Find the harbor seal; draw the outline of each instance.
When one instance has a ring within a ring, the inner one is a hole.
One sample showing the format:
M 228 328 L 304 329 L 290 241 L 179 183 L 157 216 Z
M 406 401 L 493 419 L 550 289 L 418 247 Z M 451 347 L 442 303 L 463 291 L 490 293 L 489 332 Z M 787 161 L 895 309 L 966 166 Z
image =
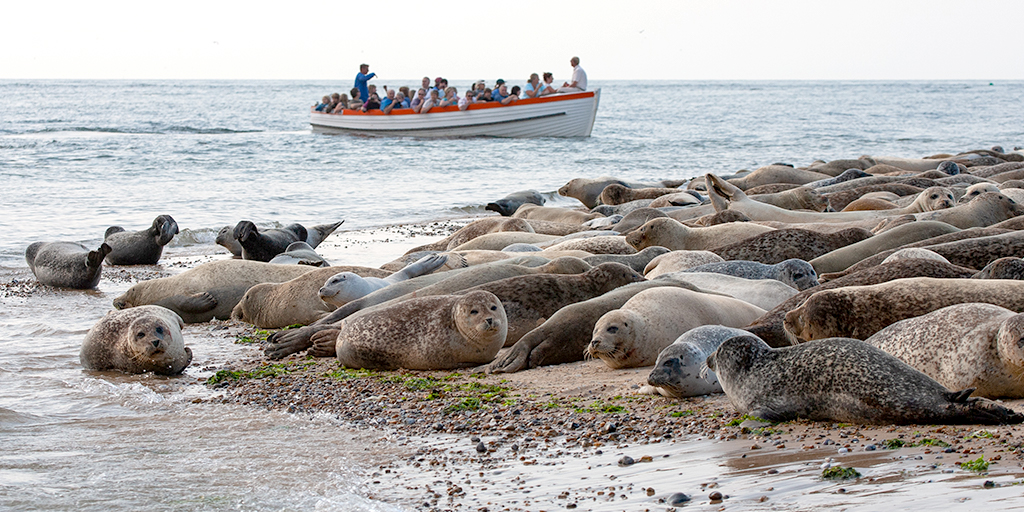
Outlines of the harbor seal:
M 25 257 L 29 268 L 40 283 L 48 286 L 77 289 L 95 289 L 100 279 L 103 260 L 111 250 L 109 245 L 102 243 L 97 250 L 91 251 L 83 245 L 75 242 L 35 242 L 26 249 Z
M 982 269 L 989 263 L 999 258 L 1018 255 L 1024 250 L 1024 231 L 1007 231 L 996 228 L 972 228 L 930 238 L 911 244 L 902 245 L 898 248 L 880 252 L 873 256 L 864 259 L 846 269 L 844 272 L 856 271 L 876 265 L 900 248 L 925 248 L 939 254 L 955 265 L 976 269 Z
M 546 242 L 560 238 L 554 235 L 549 235 L 530 232 L 512 231 L 486 233 L 466 241 L 455 247 L 450 248 L 449 250 L 458 252 L 475 250 L 487 250 L 500 251 L 510 245 L 518 243 L 527 243 L 534 244 L 542 242 Z
M 220 229 L 215 239 L 215 243 L 224 247 L 232 254 L 234 258 L 242 258 L 242 246 L 233 236 L 233 226 L 225 226 Z
M 622 255 L 620 254 L 597 254 L 583 258 L 584 261 L 593 266 L 608 262 L 617 262 L 628 266 L 638 272 L 643 273 L 648 264 L 654 259 L 670 252 L 667 248 L 656 246 L 652 246 L 631 254 Z
M 849 168 L 832 178 L 828 178 L 804 184 L 803 186 L 814 189 L 832 185 L 861 178 L 869 177 L 872 175 L 859 168 Z
M 867 338 L 884 328 L 898 321 L 926 314 L 949 305 L 971 302 L 983 302 L 997 305 L 1019 312 L 1024 311 L 1024 282 L 1012 280 L 942 279 L 918 277 L 896 280 L 870 286 L 854 286 L 820 291 L 811 295 L 803 304 L 785 315 L 784 328 L 795 337 L 806 341 L 834 337 Z
M 558 189 L 558 195 L 575 198 L 584 204 L 588 208 L 593 208 L 598 205 L 598 197 L 608 185 L 615 184 L 633 188 L 660 187 L 678 187 L 685 182 L 680 180 L 666 180 L 656 183 L 642 183 L 605 176 L 592 179 L 576 178 L 571 180 Z
M 508 326 L 505 312 L 500 301 L 494 295 L 484 291 L 474 291 L 461 296 L 445 295 L 411 299 L 388 307 L 354 316 L 343 321 L 336 339 L 336 355 L 339 362 L 346 367 L 391 370 L 402 368 L 413 370 L 439 370 L 471 367 L 489 363 L 504 344 Z
M 725 340 L 707 360 L 707 367 L 715 373 L 727 396 L 738 412 L 773 422 L 791 421 L 798 418 L 858 424 L 1013 424 L 1024 422 L 1024 415 L 984 398 L 968 398 L 974 389 L 951 392 L 936 381 L 892 356 L 862 341 L 842 338 L 833 338 L 774 350 L 756 336 L 744 335 Z
M 904 259 L 932 259 L 946 263 L 950 263 L 947 259 L 935 252 L 924 248 L 905 248 L 898 250 L 887 257 L 881 262 L 883 264 Z
M 319 296 L 322 301 L 331 306 L 338 307 L 395 283 L 430 273 L 443 265 L 447 262 L 447 256 L 443 254 L 433 254 L 423 258 L 384 278 L 364 276 L 349 271 L 339 272 L 330 277 L 319 290 Z
M 974 227 L 986 227 L 1015 217 L 1024 214 L 1024 207 L 1001 193 L 985 192 L 966 204 L 947 209 L 923 213 L 916 215 L 919 220 L 934 220 L 944 222 L 962 229 Z
M 743 190 L 766 184 L 789 183 L 801 185 L 824 179 L 832 178 L 832 176 L 817 172 L 778 165 L 769 165 L 757 169 L 744 177 L 727 180 L 733 185 Z
M 87 332 L 80 351 L 80 361 L 85 368 L 91 370 L 119 370 L 126 373 L 153 373 L 161 375 L 178 375 L 191 363 L 192 350 L 185 346 L 181 331 L 185 324 L 180 317 L 172 311 L 159 306 L 143 306 L 122 311 L 110 311 Z
M 967 203 L 983 193 L 988 192 L 999 193 L 1001 192 L 1000 187 L 993 183 L 980 183 L 969 186 L 962 197 L 958 200 L 958 204 Z
M 544 251 L 564 251 L 581 250 L 592 254 L 613 255 L 630 255 L 637 254 L 638 251 L 626 241 L 624 237 L 620 236 L 598 236 L 568 240 L 550 246 L 544 247 Z
M 722 325 L 730 327 L 741 327 L 761 316 L 765 310 L 734 298 L 695 292 L 684 288 L 661 287 L 642 291 L 631 298 L 620 308 L 604 314 L 595 324 L 592 339 L 586 350 L 586 356 L 600 359 L 613 369 L 628 368 L 654 365 L 659 353 L 681 335 L 689 330 L 702 325 Z
M 344 220 L 333 223 L 316 225 L 306 229 L 307 233 L 305 241 L 311 248 L 316 249 L 322 242 L 325 239 L 344 223 Z
M 305 241 L 308 233 L 306 229 L 299 224 L 292 224 L 281 229 L 270 229 L 260 232 L 252 221 L 242 220 L 235 226 L 232 236 L 238 241 L 242 248 L 242 258 L 246 260 L 252 260 L 264 262 L 268 262 L 275 256 L 285 251 L 290 244 L 297 241 Z
M 653 200 L 649 206 L 650 208 L 673 207 L 681 207 L 701 204 L 701 201 L 690 191 L 675 192 L 663 195 Z
M 535 190 L 525 190 L 512 193 L 503 198 L 487 204 L 485 210 L 494 211 L 505 217 L 509 217 L 522 205 L 528 203 L 535 204 L 542 207 L 545 203 L 543 196 Z
M 809 263 L 800 259 L 794 258 L 772 265 L 755 262 L 739 260 L 705 264 L 687 269 L 682 272 L 707 272 L 723 274 L 752 279 L 774 279 L 800 291 L 808 289 L 818 285 L 817 274 Z
M 850 228 L 831 233 L 825 233 L 802 229 L 795 228 L 770 231 L 729 245 L 716 248 L 712 251 L 726 260 L 745 260 L 768 264 L 776 264 L 789 259 L 798 258 L 808 260 L 872 237 L 870 231 L 860 228 Z
M 584 359 L 584 351 L 591 341 L 594 327 L 599 318 L 609 311 L 620 308 L 627 301 L 641 291 L 657 287 L 672 286 L 686 288 L 696 292 L 701 290 L 691 284 L 673 279 L 662 279 L 627 284 L 596 297 L 562 307 L 538 327 L 530 331 L 516 342 L 510 349 L 492 362 L 486 370 L 490 373 L 510 373 L 536 367 L 580 361 Z
M 305 265 L 316 267 L 328 267 L 331 265 L 325 260 L 305 241 L 300 241 L 289 244 L 285 251 L 273 257 L 269 262 L 273 264 L 282 264 Z
M 665 247 L 671 250 L 709 250 L 734 243 L 775 229 L 746 222 L 722 224 L 704 228 L 690 228 L 671 218 L 657 218 L 650 221 L 626 236 L 626 241 L 636 249 L 641 250 L 650 246 L 658 246 Z
M 742 300 L 765 310 L 770 310 L 799 292 L 796 289 L 775 279 L 751 279 L 718 273 L 682 271 L 677 273 L 673 273 L 659 276 L 654 279 L 663 279 L 670 278 L 691 283 L 703 291 L 715 292 Z
M 522 232 L 533 233 L 535 229 L 525 220 L 506 217 L 489 217 L 476 220 L 457 230 L 450 235 L 438 241 L 416 247 L 407 251 L 405 255 L 428 251 L 448 251 L 483 234 L 502 232 Z
M 107 229 L 104 236 L 104 242 L 111 247 L 111 252 L 105 257 L 105 262 L 110 265 L 152 265 L 157 263 L 161 257 L 164 246 L 170 242 L 179 231 L 178 225 L 170 215 L 160 215 L 154 219 L 152 225 L 148 229 L 132 232 L 128 232 L 120 226 L 112 226 Z
M 661 275 L 684 270 L 701 265 L 709 263 L 721 262 L 726 261 L 712 251 L 683 251 L 672 251 L 653 259 L 643 270 L 645 277 L 652 279 Z
M 209 262 L 173 276 L 138 282 L 112 301 L 115 309 L 126 309 L 146 305 L 160 305 L 172 310 L 187 323 L 200 323 L 209 321 L 214 318 L 225 320 L 230 318 L 232 310 L 250 287 L 265 282 L 284 282 L 316 269 L 303 265 L 277 265 L 257 261 L 229 259 Z
M 606 216 L 598 213 L 588 213 L 576 210 L 566 208 L 539 206 L 531 204 L 523 204 L 513 215 L 514 218 L 520 218 L 534 220 L 545 220 L 545 221 L 579 225 L 589 220 Z
M 932 221 L 916 221 L 901 225 L 860 241 L 841 247 L 829 252 L 814 257 L 808 260 L 818 273 L 822 274 L 842 271 L 856 264 L 864 259 L 888 250 L 900 248 L 913 243 L 943 235 L 960 231 L 960 229 L 942 222 Z
M 975 395 L 990 398 L 1024 398 L 1024 315 L 992 304 L 965 303 L 945 307 L 924 315 L 896 322 L 868 338 L 866 342 L 896 357 L 950 389 L 975 388 Z
M 640 208 L 626 214 L 615 224 L 606 228 L 614 231 L 625 234 L 641 226 L 647 222 L 655 218 L 659 218 L 668 217 L 668 215 L 660 210 L 653 208 Z
M 333 311 L 335 307 L 327 304 L 319 298 L 318 291 L 327 279 L 345 270 L 364 277 L 387 278 L 392 272 L 373 268 L 352 266 L 338 266 L 317 269 L 281 283 L 265 283 L 257 284 L 248 289 L 231 312 L 231 318 L 252 324 L 262 329 L 281 328 L 297 324 L 308 325 L 316 321 Z
M 828 202 L 829 208 L 833 211 L 842 211 L 853 201 L 872 193 L 885 192 L 895 194 L 900 197 L 919 194 L 924 188 L 914 186 L 902 183 L 882 183 L 880 184 L 859 186 L 855 188 L 847 190 L 829 193 L 824 195 Z
M 647 378 L 648 385 L 639 392 L 643 394 L 659 394 L 671 398 L 685 398 L 722 392 L 722 387 L 713 371 L 703 370 L 706 359 L 727 339 L 750 334 L 745 330 L 717 325 L 707 325 L 691 329 L 679 337 L 659 354 L 654 368 Z
M 850 170 L 865 170 L 877 165 L 877 162 L 869 157 L 863 156 L 857 159 L 840 159 L 808 165 L 808 170 L 836 177 L 841 176 Z
M 978 279 L 1007 279 L 1024 280 L 1024 260 L 1017 257 L 1005 257 L 994 260 L 971 278 Z
M 599 204 L 608 205 L 618 205 L 637 200 L 646 199 L 652 200 L 670 194 L 683 193 L 690 196 L 688 204 L 699 203 L 695 197 L 676 188 L 659 188 L 655 187 L 633 188 L 614 183 L 605 187 L 598 198 Z

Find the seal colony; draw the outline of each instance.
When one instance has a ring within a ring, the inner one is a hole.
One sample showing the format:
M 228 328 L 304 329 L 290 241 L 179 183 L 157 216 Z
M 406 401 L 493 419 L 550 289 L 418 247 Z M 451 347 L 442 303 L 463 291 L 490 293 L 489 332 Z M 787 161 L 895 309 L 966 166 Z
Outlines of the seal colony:
M 267 360 L 301 356 L 332 357 L 348 368 L 428 370 L 468 368 L 507 373 L 597 356 L 616 369 L 659 364 L 649 382 L 669 398 L 717 391 L 716 380 L 739 411 L 778 421 L 798 418 L 865 423 L 991 423 L 1024 421 L 1019 413 L 971 396 L 976 387 L 983 396 L 1017 396 L 1024 369 L 1012 345 L 1024 304 L 1019 272 L 988 267 L 1002 258 L 1020 255 L 1016 229 L 1024 210 L 1007 191 L 1017 178 L 996 181 L 1010 162 L 1024 162 L 1024 152 L 966 152 L 917 158 L 867 157 L 814 162 L 804 167 L 773 165 L 723 178 L 709 173 L 690 180 L 575 179 L 558 191 L 581 201 L 580 208 L 549 207 L 536 191 L 515 192 L 488 205 L 492 215 L 472 222 L 443 240 L 416 248 L 378 268 L 327 267 L 314 248 L 341 223 L 312 227 L 260 228 L 247 220 L 223 231 L 217 241 L 243 257 L 210 262 L 177 275 L 139 282 L 113 302 L 121 314 L 162 305 L 183 324 L 231 318 L 268 327 L 307 324 L 273 333 L 264 348 Z M 112 228 L 97 252 L 80 245 L 35 243 L 26 250 L 26 260 L 42 284 L 78 288 L 96 287 L 101 262 L 116 250 L 120 261 L 149 262 L 179 229 L 170 215 L 161 215 L 149 229 L 131 233 Z M 970 309 L 973 331 L 947 316 L 933 325 L 952 324 L 928 349 L 918 348 L 905 329 L 876 344 L 845 340 L 883 334 L 892 325 L 960 304 L 983 302 L 1001 307 Z M 924 350 L 958 354 L 930 376 L 917 370 Z M 97 324 L 103 335 L 88 338 L 127 354 L 129 343 Z M 999 364 L 1001 387 L 984 388 L 982 364 Z M 898 260 L 864 264 L 882 251 L 901 251 Z M 713 378 L 692 375 L 699 358 L 706 357 Z M 815 269 L 846 272 L 839 280 L 819 279 Z M 696 326 L 711 326 L 714 336 L 685 335 Z M 763 383 L 775 382 L 778 397 L 768 398 Z M 285 252 L 288 264 L 264 263 Z M 825 375 L 839 387 L 821 388 Z M 918 409 L 899 408 L 901 401 L 919 404 Z M 855 211 L 838 211 L 863 199 Z M 976 342 L 952 347 L 964 337 Z M 876 210 L 878 200 L 892 204 Z

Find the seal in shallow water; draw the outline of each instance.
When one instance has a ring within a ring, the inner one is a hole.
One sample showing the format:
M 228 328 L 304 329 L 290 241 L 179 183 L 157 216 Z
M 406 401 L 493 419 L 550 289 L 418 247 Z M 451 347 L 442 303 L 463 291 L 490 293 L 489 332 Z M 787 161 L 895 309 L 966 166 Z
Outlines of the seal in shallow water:
M 918 317 L 906 319 L 891 325 L 868 338 L 866 342 L 896 357 L 951 389 L 976 388 L 975 395 L 990 398 L 1024 398 L 1024 315 L 992 304 L 976 303 L 964 303 L 946 307 Z
M 111 251 L 105 258 L 106 263 L 112 265 L 152 265 L 158 263 L 164 246 L 168 244 L 179 231 L 178 225 L 170 215 L 160 215 L 154 219 L 152 225 L 148 229 L 132 232 L 128 232 L 119 226 L 113 226 L 107 229 L 104 236 L 104 242 L 111 247 Z
M 343 321 L 336 342 L 336 356 L 341 365 L 351 368 L 434 370 L 472 367 L 490 362 L 505 342 L 507 331 L 507 320 L 501 303 L 493 294 L 483 291 L 475 291 L 461 296 L 445 295 L 411 299 L 388 307 L 356 315 Z
M 184 325 L 182 319 L 172 311 L 159 306 L 144 306 L 122 311 L 110 311 L 88 331 L 80 351 L 80 361 L 87 370 L 118 370 L 128 373 L 143 373 L 150 372 L 162 375 L 176 375 L 181 373 L 192 361 L 192 351 L 184 345 L 181 329 Z
M 25 258 L 30 269 L 40 283 L 49 286 L 78 289 L 90 289 L 96 287 L 100 279 L 103 259 L 112 249 L 104 242 L 96 251 L 91 251 L 83 245 L 75 242 L 35 242 L 26 249 Z
M 648 376 L 647 381 L 650 389 L 641 389 L 639 393 L 650 394 L 658 393 L 669 398 L 684 398 L 722 392 L 722 388 L 713 371 L 702 371 L 705 361 L 726 339 L 751 334 L 745 330 L 717 325 L 707 325 L 691 329 L 679 337 L 659 354 L 654 368 Z
M 1024 415 L 984 398 L 968 398 L 974 389 L 951 392 L 936 381 L 893 356 L 859 340 L 832 338 L 774 350 L 755 336 L 745 335 L 726 340 L 707 360 L 707 367 L 715 372 L 727 396 L 738 412 L 774 422 L 789 421 L 799 418 L 860 424 L 1013 424 L 1024 422 Z

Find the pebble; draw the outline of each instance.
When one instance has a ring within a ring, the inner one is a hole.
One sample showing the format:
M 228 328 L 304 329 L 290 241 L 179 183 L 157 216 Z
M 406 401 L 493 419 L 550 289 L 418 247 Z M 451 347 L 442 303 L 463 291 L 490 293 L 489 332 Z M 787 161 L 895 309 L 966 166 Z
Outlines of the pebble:
M 838 453 L 841 454 L 845 454 L 849 452 L 849 449 L 844 447 L 845 448 L 839 448 Z
M 632 458 L 628 456 L 624 456 L 618 460 L 618 465 L 622 467 L 630 466 L 634 464 L 635 460 Z
M 681 492 L 677 492 L 668 497 L 667 504 L 671 506 L 678 506 L 682 505 L 691 500 L 691 497 Z
M 480 442 L 476 445 L 476 451 L 480 453 L 484 453 L 488 451 L 484 443 Z
M 723 497 L 722 493 L 718 491 L 715 491 L 709 494 L 709 499 L 713 502 L 720 501 L 724 498 Z
M 873 444 L 872 444 L 865 446 L 865 451 L 874 451 L 878 448 Z

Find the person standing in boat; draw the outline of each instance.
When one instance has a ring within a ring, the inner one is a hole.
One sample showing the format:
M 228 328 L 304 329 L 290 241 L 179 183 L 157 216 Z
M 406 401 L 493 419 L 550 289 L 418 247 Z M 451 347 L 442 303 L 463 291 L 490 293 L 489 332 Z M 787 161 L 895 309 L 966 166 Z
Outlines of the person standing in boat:
M 564 82 L 562 87 L 558 89 L 558 93 L 579 92 L 585 91 L 587 86 L 587 76 L 585 72 L 579 64 L 579 58 L 575 56 L 571 58 L 570 63 L 573 67 L 572 82 Z
M 358 89 L 360 93 L 360 99 L 368 99 L 370 96 L 370 92 L 368 89 L 367 82 L 376 76 L 375 73 L 369 73 L 369 64 L 360 64 L 360 72 L 356 75 L 354 87 Z

